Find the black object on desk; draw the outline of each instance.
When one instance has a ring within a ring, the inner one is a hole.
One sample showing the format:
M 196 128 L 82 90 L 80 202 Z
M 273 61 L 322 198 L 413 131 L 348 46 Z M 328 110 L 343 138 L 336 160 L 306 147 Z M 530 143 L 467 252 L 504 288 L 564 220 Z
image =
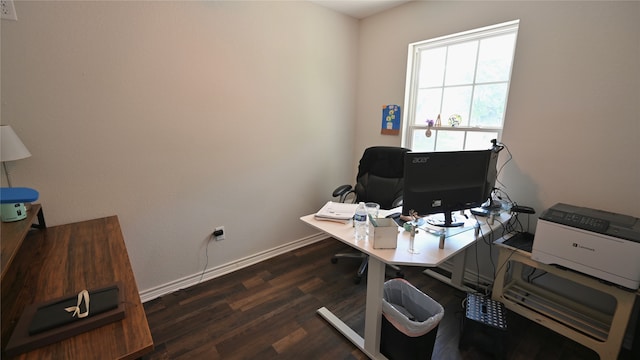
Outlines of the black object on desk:
M 121 283 L 117 282 L 105 288 L 90 291 L 91 306 L 90 316 L 80 319 L 73 317 L 59 306 L 73 306 L 77 304 L 76 296 L 55 299 L 42 304 L 36 304 L 28 305 L 24 310 L 11 336 L 3 354 L 10 357 L 67 339 L 74 336 L 126 318 Z M 60 308 L 70 321 L 60 320 Z M 53 317 L 52 312 L 59 313 Z
M 78 321 L 83 321 L 82 318 L 73 315 L 64 309 L 69 307 L 73 307 L 77 305 L 77 296 L 72 296 L 56 302 L 54 302 L 38 308 L 29 326 L 29 335 L 34 335 L 51 329 Z M 119 290 L 117 284 L 107 288 L 89 292 L 89 296 L 90 302 L 88 319 L 95 315 L 117 308 L 119 304 Z M 87 305 L 84 303 L 81 308 L 86 309 Z
M 502 244 L 518 249 L 531 253 L 533 244 L 534 236 L 533 234 L 524 232 L 520 232 L 505 240 Z
M 394 220 L 398 226 L 402 227 L 406 221 L 402 220 L 401 217 L 401 213 L 397 212 L 398 213 L 393 213 L 386 216 L 386 218 L 390 218 Z

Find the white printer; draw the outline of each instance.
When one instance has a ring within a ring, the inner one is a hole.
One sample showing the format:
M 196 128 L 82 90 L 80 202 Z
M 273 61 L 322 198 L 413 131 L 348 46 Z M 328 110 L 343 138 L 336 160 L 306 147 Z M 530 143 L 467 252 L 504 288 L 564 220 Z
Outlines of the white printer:
M 630 289 L 638 289 L 640 285 L 640 219 L 630 216 L 604 211 L 558 203 L 542 213 L 538 220 L 531 256 L 533 260 L 547 264 L 555 264 L 593 276 Z

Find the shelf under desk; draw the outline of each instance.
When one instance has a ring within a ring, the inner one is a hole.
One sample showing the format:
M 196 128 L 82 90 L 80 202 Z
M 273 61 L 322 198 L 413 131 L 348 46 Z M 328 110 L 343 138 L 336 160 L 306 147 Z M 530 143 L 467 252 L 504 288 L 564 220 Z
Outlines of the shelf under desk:
M 27 210 L 27 218 L 18 221 L 8 222 L 3 222 L 0 224 L 1 232 L 0 241 L 1 247 L 0 255 L 1 257 L 1 279 L 4 279 L 5 275 L 13 260 L 17 252 L 20 248 L 27 234 L 32 227 L 43 228 L 45 227 L 43 211 L 40 204 L 29 204 Z M 37 216 L 38 220 L 38 225 L 33 223 Z

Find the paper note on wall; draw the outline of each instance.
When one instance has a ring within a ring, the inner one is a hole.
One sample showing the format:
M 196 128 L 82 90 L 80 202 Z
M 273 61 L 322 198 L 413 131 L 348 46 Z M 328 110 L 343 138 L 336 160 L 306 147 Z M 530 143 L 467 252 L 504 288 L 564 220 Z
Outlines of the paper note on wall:
M 400 129 L 401 110 L 399 105 L 383 105 L 382 110 L 382 115 L 381 134 L 386 135 L 399 135 Z

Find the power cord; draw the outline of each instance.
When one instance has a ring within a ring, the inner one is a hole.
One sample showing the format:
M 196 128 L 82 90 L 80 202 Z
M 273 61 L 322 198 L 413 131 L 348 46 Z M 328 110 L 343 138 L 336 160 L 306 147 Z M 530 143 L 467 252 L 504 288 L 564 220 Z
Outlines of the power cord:
M 205 265 L 203 269 L 198 282 L 196 285 L 201 283 L 205 272 L 208 266 L 209 257 L 208 256 L 208 250 L 209 244 L 211 239 L 208 239 L 206 244 L 205 251 L 206 260 Z M 216 234 L 212 234 L 211 237 L 214 237 L 215 235 Z
M 496 178 L 496 182 L 497 182 L 502 186 L 506 188 L 506 187 L 503 183 L 498 180 L 498 175 L 500 175 L 502 171 L 506 164 L 510 162 L 513 158 L 513 156 L 510 151 L 507 145 L 503 143 L 496 143 L 500 146 L 507 150 L 507 152 L 509 156 L 505 162 L 501 165 L 497 172 Z

